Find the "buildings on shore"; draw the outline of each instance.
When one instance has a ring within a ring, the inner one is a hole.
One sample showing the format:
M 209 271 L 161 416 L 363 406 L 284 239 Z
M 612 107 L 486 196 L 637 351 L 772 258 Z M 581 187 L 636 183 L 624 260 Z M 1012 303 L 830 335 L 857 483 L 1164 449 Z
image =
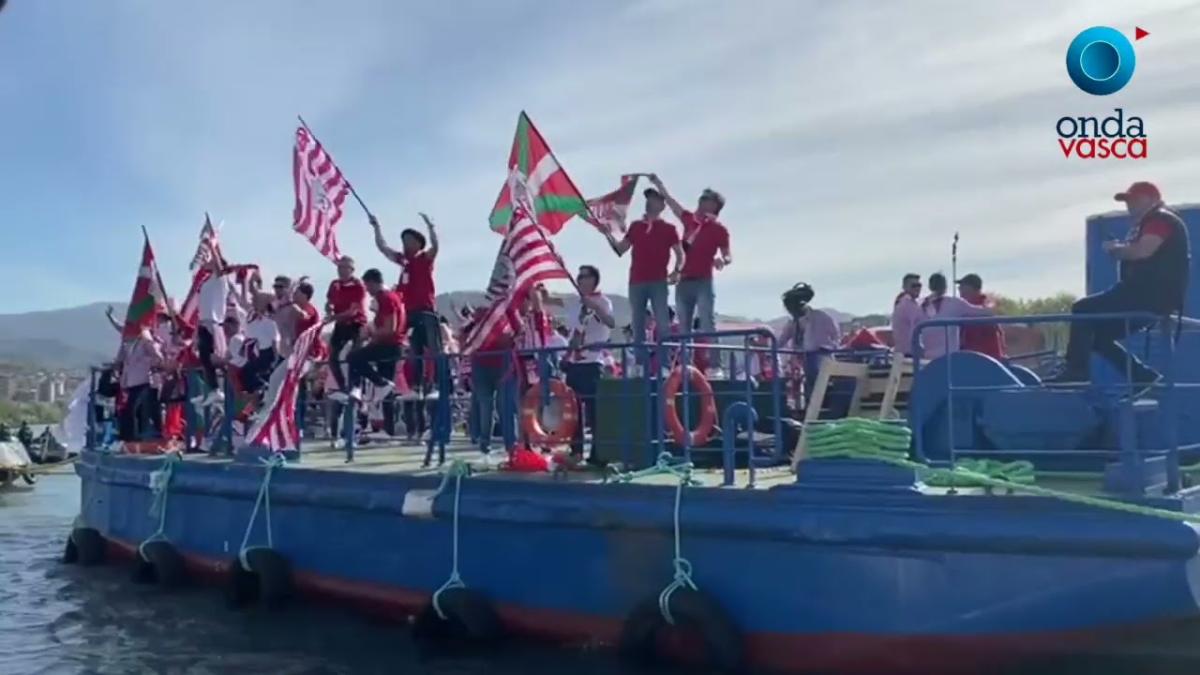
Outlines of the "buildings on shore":
M 22 371 L 6 370 L 0 372 L 0 401 L 11 401 L 21 403 L 42 403 L 53 404 L 68 397 L 85 377 L 83 374 L 64 371 Z

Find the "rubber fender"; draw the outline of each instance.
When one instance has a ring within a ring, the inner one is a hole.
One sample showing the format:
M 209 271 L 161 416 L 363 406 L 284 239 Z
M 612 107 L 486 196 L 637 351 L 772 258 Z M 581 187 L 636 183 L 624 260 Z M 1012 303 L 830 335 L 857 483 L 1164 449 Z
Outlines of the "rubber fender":
M 259 600 L 267 607 L 273 609 L 280 608 L 293 594 L 293 585 L 290 564 L 286 557 L 276 550 L 264 546 L 247 549 L 245 556 L 251 571 L 257 578 Z
M 721 673 L 742 673 L 745 667 L 745 651 L 744 636 L 736 624 L 717 602 L 705 593 L 687 588 L 679 588 L 670 597 L 670 611 L 676 623 L 675 627 L 668 625 L 660 610 L 658 594 L 639 602 L 625 620 L 620 638 L 619 647 L 621 655 L 632 662 L 644 665 L 657 665 L 663 659 L 658 650 L 660 636 L 664 630 L 674 628 L 696 631 L 705 646 L 705 665 Z
M 503 626 L 491 601 L 481 592 L 465 588 L 451 588 L 440 594 L 439 603 L 447 618 L 441 619 L 431 601 L 418 615 L 413 626 L 413 636 L 418 641 L 427 644 L 450 643 L 465 643 L 477 647 L 492 646 L 498 643 L 503 634 Z
M 26 472 L 21 474 L 22 479 L 26 484 L 31 486 L 36 484 L 38 480 L 37 474 L 33 473 Z
M 107 543 L 97 530 L 90 528 L 74 528 L 69 538 L 63 558 L 64 563 L 72 564 L 76 562 L 84 566 L 93 566 L 103 563 L 105 559 Z
M 186 572 L 183 559 L 172 543 L 165 540 L 156 540 L 144 544 L 141 548 L 141 553 L 136 557 L 133 578 L 134 583 L 149 584 L 154 583 L 165 589 L 174 589 L 186 584 Z
M 229 573 L 226 580 L 225 591 L 227 606 L 231 609 L 240 609 L 250 606 L 258 600 L 260 592 L 258 575 L 243 567 L 239 558 L 235 557 L 229 564 Z

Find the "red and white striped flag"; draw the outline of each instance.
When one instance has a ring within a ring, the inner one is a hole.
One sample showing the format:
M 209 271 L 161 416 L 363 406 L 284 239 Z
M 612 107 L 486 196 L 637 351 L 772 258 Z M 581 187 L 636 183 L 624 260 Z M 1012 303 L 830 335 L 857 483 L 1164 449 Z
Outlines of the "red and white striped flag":
M 518 206 L 513 210 L 513 220 L 501 245 L 487 292 L 488 307 L 476 321 L 464 340 L 460 351 L 464 354 L 490 350 L 505 336 L 516 332 L 518 321 L 516 311 L 529 293 L 537 284 L 554 279 L 569 279 L 570 276 L 542 228 L 528 216 L 525 208 Z
M 350 185 L 328 154 L 304 126 L 297 128 L 294 155 L 294 180 L 296 199 L 294 214 L 294 230 L 303 236 L 325 257 L 336 263 L 341 256 L 337 243 L 335 229 L 343 214 L 343 205 L 350 191 Z
M 214 258 L 220 259 L 224 263 L 224 259 L 219 243 L 217 229 L 213 227 L 209 216 L 206 212 L 204 223 L 202 227 L 196 252 L 189 267 L 190 270 L 194 270 L 205 265 Z
M 262 408 L 256 415 L 246 436 L 246 445 L 265 447 L 275 452 L 292 449 L 299 449 L 301 437 L 295 414 L 299 385 L 304 375 L 314 343 L 319 340 L 323 324 L 317 324 L 305 330 L 296 340 L 291 355 L 276 367 L 269 381 Z
M 586 201 L 590 213 L 583 218 L 602 232 L 608 232 L 616 236 L 622 235 L 626 229 L 628 210 L 635 192 L 637 182 L 640 174 L 621 175 L 621 183 L 619 188 L 605 195 Z

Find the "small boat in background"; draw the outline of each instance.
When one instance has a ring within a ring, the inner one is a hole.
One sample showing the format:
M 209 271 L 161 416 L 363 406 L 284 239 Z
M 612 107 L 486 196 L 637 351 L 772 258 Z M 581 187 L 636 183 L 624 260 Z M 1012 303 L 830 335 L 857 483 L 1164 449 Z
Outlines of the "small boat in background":
M 33 463 L 22 443 L 15 441 L 0 442 L 0 492 L 23 491 L 31 490 L 36 481 L 36 474 L 32 471 Z

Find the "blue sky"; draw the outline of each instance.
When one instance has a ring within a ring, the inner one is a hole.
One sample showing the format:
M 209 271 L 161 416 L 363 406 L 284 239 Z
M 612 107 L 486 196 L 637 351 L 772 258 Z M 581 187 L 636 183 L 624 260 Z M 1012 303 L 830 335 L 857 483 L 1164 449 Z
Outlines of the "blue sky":
M 442 3 L 377 0 L 307 1 L 12 0 L 0 17 L 0 154 L 4 168 L 0 188 L 2 313 L 127 299 L 140 252 L 140 226 L 148 227 L 170 292 L 184 294 L 195 237 L 205 209 L 224 222 L 223 241 L 232 259 L 263 264 L 267 271 L 329 279 L 333 268 L 291 229 L 290 166 L 295 114 L 303 114 L 393 237 L 424 209 L 441 224 L 444 253 L 436 270 L 439 290 L 481 289 L 498 245 L 485 220 L 500 185 L 517 113 L 526 108 L 587 196 L 608 192 L 623 172 L 656 171 L 686 203 L 707 185 L 724 191 L 736 263 L 718 277 L 718 310 L 763 318 L 779 314 L 778 292 L 802 279 L 817 287 L 818 303 L 857 313 L 887 308 L 902 273 L 948 269 L 950 236 L 961 231 L 960 271 L 978 271 L 992 290 L 1019 296 L 1082 290 L 1084 218 L 1112 208 L 1111 194 L 1134 179 L 1155 179 L 1173 201 L 1200 201 L 1200 139 L 1193 110 L 1200 101 L 1200 8 L 1189 2 L 948 2 L 643 0 L 558 2 L 458 0 Z M 1097 23 L 1152 32 L 1137 45 L 1138 67 L 1132 83 L 1116 95 L 1095 98 L 1073 88 L 1062 65 L 1067 43 L 1080 29 Z M 1058 150 L 1053 124 L 1061 115 L 1104 114 L 1117 105 L 1145 119 L 1151 159 L 1135 162 L 1066 160 Z M 615 258 L 595 232 L 577 220 L 557 241 L 568 264 L 598 263 L 610 290 L 623 292 L 627 262 Z M 365 267 L 387 265 L 374 251 L 365 217 L 353 206 L 339 228 L 341 246 Z

